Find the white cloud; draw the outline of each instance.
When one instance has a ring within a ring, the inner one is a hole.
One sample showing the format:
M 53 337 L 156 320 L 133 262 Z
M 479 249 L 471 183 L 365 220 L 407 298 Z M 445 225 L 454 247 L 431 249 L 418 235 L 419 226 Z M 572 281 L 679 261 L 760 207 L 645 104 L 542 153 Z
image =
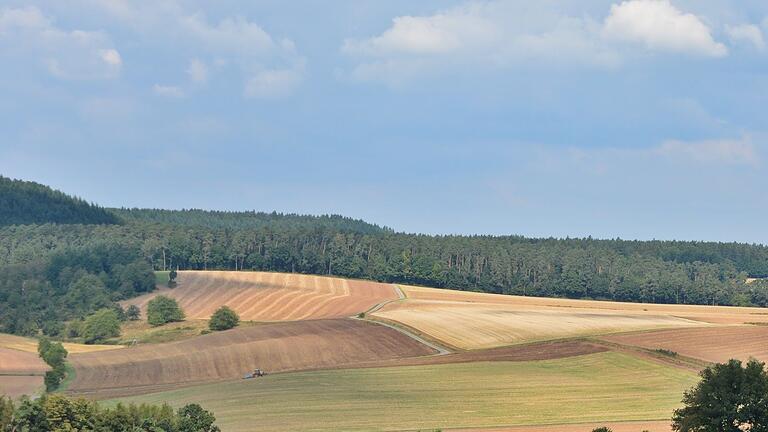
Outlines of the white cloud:
M 292 69 L 285 69 L 281 70 L 265 70 L 257 73 L 249 79 L 246 85 L 244 93 L 246 97 L 250 98 L 267 99 L 272 99 L 284 97 L 292 94 L 302 81 L 302 77 L 299 71 Z
M 62 79 L 94 79 L 113 78 L 119 74 L 122 64 L 121 56 L 113 46 L 107 35 L 101 31 L 63 30 L 57 27 L 51 18 L 45 16 L 36 6 L 22 8 L 0 8 L 0 46 L 7 55 L 13 55 L 20 59 L 33 58 L 45 65 L 51 74 Z
M 513 2 L 494 1 L 490 2 L 472 2 L 427 16 L 403 16 L 394 18 L 390 27 L 379 35 L 366 38 L 353 38 L 345 40 L 341 48 L 343 54 L 364 60 L 354 67 L 349 75 L 360 80 L 382 80 L 395 85 L 419 75 L 446 69 L 469 68 L 491 69 L 521 67 L 550 64 L 584 67 L 615 67 L 622 61 L 615 50 L 600 41 L 600 24 L 585 16 L 574 17 L 566 15 L 549 3 L 537 2 L 525 7 Z
M 161 96 L 168 97 L 176 98 L 180 98 L 184 96 L 184 91 L 180 88 L 176 86 L 167 86 L 156 84 L 153 87 L 154 93 Z
M 205 63 L 198 59 L 192 59 L 186 71 L 192 81 L 196 83 L 203 83 L 207 82 L 208 78 L 208 68 Z
M 696 141 L 686 141 L 670 140 L 663 143 L 651 151 L 653 154 L 669 158 L 688 160 L 702 163 L 732 165 L 757 165 L 761 162 L 757 147 L 749 137 L 739 139 L 731 139 Z
M 303 79 L 305 59 L 297 52 L 294 42 L 289 39 L 273 37 L 257 23 L 243 16 L 228 16 L 212 21 L 201 11 L 194 12 L 185 9 L 185 3 L 174 1 L 148 2 L 133 2 L 125 0 L 86 0 L 109 16 L 123 22 L 139 35 L 151 41 L 161 49 L 164 42 L 168 49 L 174 52 L 187 52 L 191 60 L 182 68 L 191 84 L 203 84 L 211 80 L 213 72 L 232 70 L 241 74 L 244 94 L 269 94 L 258 83 L 272 80 L 281 82 L 282 88 L 297 89 Z M 275 98 L 277 94 L 288 95 L 293 91 L 285 91 L 274 91 Z M 175 85 L 180 89 L 190 90 L 187 86 Z M 269 77 L 279 74 L 280 78 Z M 277 71 L 272 73 L 263 71 Z
M 715 41 L 708 26 L 695 15 L 681 11 L 671 4 L 669 0 L 628 0 L 611 6 L 610 14 L 606 19 L 604 24 L 603 35 L 607 38 L 621 41 L 639 43 L 645 45 L 646 49 L 691 54 L 712 57 L 722 57 L 727 55 L 728 51 L 724 44 Z
M 732 42 L 748 43 L 758 50 L 761 51 L 765 50 L 766 46 L 762 31 L 758 26 L 751 24 L 741 24 L 743 25 L 731 26 L 726 26 L 726 32 Z

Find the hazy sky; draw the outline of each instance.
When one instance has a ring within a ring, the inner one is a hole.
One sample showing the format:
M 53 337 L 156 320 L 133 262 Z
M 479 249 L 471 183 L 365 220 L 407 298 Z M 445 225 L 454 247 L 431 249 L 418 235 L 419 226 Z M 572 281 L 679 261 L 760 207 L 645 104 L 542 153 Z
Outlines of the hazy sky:
M 764 0 L 621 0 L 430 1 L 394 0 L 238 1 L 0 0 L 0 174 L 38 181 L 107 206 L 226 209 L 345 214 L 406 231 L 640 238 L 727 240 L 768 243 L 768 3 Z

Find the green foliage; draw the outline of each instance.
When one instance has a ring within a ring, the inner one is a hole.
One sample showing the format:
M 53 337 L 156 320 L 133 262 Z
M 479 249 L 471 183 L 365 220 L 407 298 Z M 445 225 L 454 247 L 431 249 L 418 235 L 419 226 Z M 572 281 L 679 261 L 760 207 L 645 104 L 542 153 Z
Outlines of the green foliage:
M 14 413 L 14 407 L 13 400 L 9 397 L 7 397 L 0 395 L 0 431 L 4 432 L 10 430 L 13 421 Z
M 77 320 L 102 308 L 113 308 L 120 314 L 116 301 L 155 290 L 154 277 L 151 266 L 141 259 L 137 249 L 114 243 L 102 243 L 63 249 L 50 256 L 41 255 L 40 260 L 0 267 L 0 332 L 34 336 L 41 331 L 48 336 L 60 336 L 65 330 L 64 322 Z
M 44 379 L 44 383 L 46 387 L 46 391 L 53 391 L 57 389 L 66 376 L 66 366 L 65 361 L 68 353 L 61 343 L 57 342 L 53 342 L 45 338 L 40 338 L 38 345 L 38 352 L 41 359 L 53 369 L 46 372 Z
M 209 327 L 211 330 L 218 331 L 231 329 L 235 327 L 239 324 L 240 318 L 236 312 L 227 306 L 222 306 L 214 312 L 209 321 Z
M 83 327 L 82 336 L 86 344 L 91 344 L 103 341 L 112 337 L 116 337 L 120 335 L 120 321 L 117 313 L 112 309 L 102 309 L 86 318 Z
M 14 409 L 13 404 L 4 398 L 0 398 L 0 431 L 55 432 L 85 431 L 108 432 L 219 432 L 214 415 L 195 404 L 185 406 L 176 412 L 168 405 L 129 405 L 119 404 L 113 408 L 104 408 L 95 402 L 84 399 L 74 399 L 59 395 L 47 395 L 37 400 L 25 399 Z
M 149 324 L 153 326 L 157 326 L 172 322 L 183 321 L 185 317 L 183 312 L 179 306 L 175 299 L 160 295 L 149 301 L 147 305 L 147 319 Z
M 739 360 L 733 360 L 707 368 L 701 372 L 701 381 L 694 387 L 685 393 L 683 401 L 685 406 L 675 411 L 673 418 L 673 430 L 681 432 L 736 432 L 743 431 L 764 432 L 768 430 L 768 375 L 764 368 L 765 364 L 752 358 L 744 367 Z
M 176 279 L 178 275 L 177 270 L 174 269 L 169 272 L 168 277 L 168 281 L 167 286 L 171 288 L 175 287 L 177 284 Z
M 605 427 L 599 427 L 594 429 L 593 428 L 592 432 L 611 432 L 613 431 L 609 428 Z
M 51 223 L 64 224 L 115 224 L 120 221 L 115 215 L 102 208 L 36 183 L 18 180 L 14 180 L 0 176 L 0 225 L 13 225 Z
M 126 318 L 131 321 L 135 321 L 139 320 L 141 315 L 141 311 L 139 307 L 135 305 L 131 305 L 127 308 L 126 313 Z

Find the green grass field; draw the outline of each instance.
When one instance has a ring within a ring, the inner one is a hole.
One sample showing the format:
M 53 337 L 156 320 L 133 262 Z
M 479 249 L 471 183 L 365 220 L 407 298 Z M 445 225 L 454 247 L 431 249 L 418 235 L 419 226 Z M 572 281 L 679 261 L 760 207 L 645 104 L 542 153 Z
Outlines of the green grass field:
M 214 412 L 223 431 L 246 431 L 251 430 L 276 431 L 401 430 L 512 425 L 560 424 L 589 422 L 669 419 L 674 408 L 678 407 L 684 390 L 697 382 L 696 374 L 614 352 L 607 352 L 572 358 L 533 362 L 493 362 L 371 369 L 339 370 L 272 375 L 264 378 L 200 386 L 124 399 L 120 401 L 160 403 L 168 401 L 176 406 L 191 402 L 199 403 Z
M 155 271 L 155 280 L 157 285 L 167 286 L 170 276 L 170 271 Z

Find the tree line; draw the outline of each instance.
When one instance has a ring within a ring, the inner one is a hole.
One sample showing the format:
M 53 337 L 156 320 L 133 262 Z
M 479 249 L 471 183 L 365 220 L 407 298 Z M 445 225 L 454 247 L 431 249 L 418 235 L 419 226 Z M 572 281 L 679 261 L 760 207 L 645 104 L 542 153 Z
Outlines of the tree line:
M 71 247 L 89 247 L 95 240 L 125 246 L 137 252 L 138 259 L 157 270 L 180 269 L 254 270 L 319 274 L 455 289 L 519 295 L 602 299 L 641 302 L 731 305 L 768 305 L 768 295 L 763 284 L 745 284 L 747 276 L 760 277 L 768 275 L 768 250 L 765 246 L 732 243 L 574 239 L 533 239 L 517 236 L 437 236 L 397 233 L 384 229 L 374 231 L 358 230 L 357 222 L 339 226 L 281 223 L 249 228 L 224 228 L 201 220 L 215 220 L 217 212 L 198 218 L 199 213 L 159 211 L 160 215 L 142 219 L 144 215 L 154 215 L 153 211 L 143 210 L 121 225 L 28 225 L 1 228 L 0 264 L 20 264 Z M 195 215 L 190 223 L 183 223 L 185 214 Z M 155 222 L 170 219 L 180 223 Z

